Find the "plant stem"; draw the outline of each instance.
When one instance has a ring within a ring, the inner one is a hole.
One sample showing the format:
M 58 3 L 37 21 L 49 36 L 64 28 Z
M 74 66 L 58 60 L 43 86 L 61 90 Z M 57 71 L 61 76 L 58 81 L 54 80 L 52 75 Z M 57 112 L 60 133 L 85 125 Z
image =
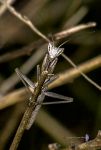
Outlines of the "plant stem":
M 36 88 L 35 87 L 35 91 L 32 99 L 32 103 L 29 105 L 28 106 L 26 110 L 19 126 L 13 141 L 9 150 L 16 150 L 20 142 L 24 132 L 28 124 L 31 117 L 33 111 L 35 110 L 36 106 L 35 102 L 37 102 L 37 99 L 41 92 L 42 88 L 43 85 L 45 80 L 47 77 L 48 72 L 47 71 L 43 71 L 45 72 L 42 72 L 40 80 Z
M 11 145 L 10 150 L 16 150 L 20 142 L 24 132 L 29 121 L 32 113 L 33 111 L 33 107 L 27 107 L 26 111 L 25 112 L 21 122 L 19 126 L 13 141 Z

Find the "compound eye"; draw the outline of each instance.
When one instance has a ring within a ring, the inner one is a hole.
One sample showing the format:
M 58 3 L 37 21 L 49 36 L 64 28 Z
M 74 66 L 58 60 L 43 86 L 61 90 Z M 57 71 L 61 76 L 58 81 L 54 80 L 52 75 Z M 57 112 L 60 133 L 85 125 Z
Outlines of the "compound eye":
M 49 43 L 48 46 L 48 50 L 49 52 L 52 48 L 53 47 L 51 43 Z

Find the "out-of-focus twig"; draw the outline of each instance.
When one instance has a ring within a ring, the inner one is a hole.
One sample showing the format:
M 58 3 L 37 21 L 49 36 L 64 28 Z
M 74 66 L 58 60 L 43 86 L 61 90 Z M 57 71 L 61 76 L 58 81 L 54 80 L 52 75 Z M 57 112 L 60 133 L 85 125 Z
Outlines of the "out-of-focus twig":
M 94 81 L 81 71 L 79 69 L 77 66 L 76 64 L 75 66 L 75 64 L 69 57 L 64 54 L 61 55 L 74 67 L 74 68 L 78 70 L 81 75 L 90 83 L 94 86 L 101 91 L 101 86 L 94 82 Z
M 64 23 L 66 24 L 63 25 L 64 30 L 65 28 L 69 28 L 73 26 L 78 24 L 87 13 L 88 11 L 89 10 L 85 7 L 83 6 L 79 8 L 75 14 L 72 14 L 74 15 L 70 17 L 70 19 L 66 20 L 68 21 Z
M 2 16 L 2 15 L 7 9 L 8 8 L 4 5 L 0 6 L 0 16 Z M 7 0 L 6 4 L 7 2 L 9 5 L 14 3 L 15 0 Z
M 21 88 L 19 89 L 14 91 L 8 94 L 7 95 L 0 98 L 0 110 L 12 105 L 13 105 L 24 100 L 27 100 L 28 98 L 28 94 L 27 96 L 25 88 Z
M 7 3 L 2 1 L 3 0 L 0 0 L 1 3 L 5 5 L 10 12 L 23 22 L 28 26 L 31 28 L 29 29 L 31 29 L 41 37 L 44 39 L 46 40 L 44 41 L 50 42 L 50 40 L 45 36 L 43 35 L 45 34 L 43 34 L 36 28 L 34 24 L 31 24 L 33 23 L 29 20 L 30 19 L 25 16 L 23 16 L 18 12 L 11 6 Z
M 82 64 L 80 64 L 77 68 L 79 69 L 74 68 L 66 71 L 64 73 L 58 74 L 58 79 L 57 79 L 49 85 L 49 88 L 53 88 L 58 86 L 61 85 L 68 83 L 69 81 L 74 79 L 78 77 L 78 75 L 79 77 L 81 73 L 80 72 L 86 73 L 90 71 L 95 69 L 96 68 L 101 67 L 101 56 L 97 56 L 99 57 L 96 57 Z M 101 89 L 100 90 L 101 87 L 99 87 L 98 88 L 100 91 Z
M 68 20 L 71 16 L 72 17 L 73 14 L 75 14 L 82 4 L 82 1 L 80 0 L 77 1 L 73 0 L 72 1 L 68 1 L 70 2 L 67 15 L 66 19 Z
M 55 39 L 58 40 L 62 38 L 62 37 L 66 37 L 71 35 L 82 30 L 84 30 L 88 28 L 95 27 L 96 25 L 96 23 L 94 22 L 90 22 L 92 23 L 82 24 L 78 25 L 66 30 L 62 31 L 59 33 L 55 34 Z
M 26 46 L 23 47 L 23 48 L 13 51 L 12 50 L 12 54 L 11 56 L 11 52 L 6 53 L 0 56 L 0 63 L 2 63 L 10 61 L 16 58 L 21 57 L 25 55 L 31 55 L 34 50 L 39 48 L 41 44 L 42 45 L 44 43 L 43 39 L 39 40 L 38 40 L 31 43 Z

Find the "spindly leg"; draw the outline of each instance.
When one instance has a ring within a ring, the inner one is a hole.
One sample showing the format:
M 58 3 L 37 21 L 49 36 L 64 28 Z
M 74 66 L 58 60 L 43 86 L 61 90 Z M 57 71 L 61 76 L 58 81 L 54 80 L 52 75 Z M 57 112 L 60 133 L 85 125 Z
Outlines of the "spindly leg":
M 71 102 L 73 101 L 73 98 L 65 96 L 52 92 L 44 92 L 46 96 L 47 96 L 59 99 L 65 100 Z
M 22 73 L 17 67 L 15 70 L 17 74 L 21 80 L 28 90 L 30 92 L 31 92 L 30 88 L 32 88 L 34 91 L 35 86 L 35 82 L 34 84 L 28 77 L 27 79 L 27 76 Z

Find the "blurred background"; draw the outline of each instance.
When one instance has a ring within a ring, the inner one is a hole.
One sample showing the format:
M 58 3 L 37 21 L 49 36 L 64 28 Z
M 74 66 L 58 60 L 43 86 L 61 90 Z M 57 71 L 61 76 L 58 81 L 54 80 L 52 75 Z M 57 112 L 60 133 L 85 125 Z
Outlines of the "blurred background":
M 15 70 L 16 67 L 21 67 L 22 72 L 26 74 L 32 81 L 36 82 L 36 65 L 41 63 L 47 49 L 47 43 L 43 40 L 26 25 L 13 15 L 7 9 L 4 5 L 0 4 L 0 150 L 4 150 L 8 149 L 12 141 L 27 104 L 28 98 L 28 94 L 22 88 L 24 86 L 16 75 Z M 71 142 L 70 137 L 81 137 L 86 135 L 84 134 L 89 134 L 91 140 L 94 138 L 100 129 L 101 125 L 101 95 L 99 90 L 92 85 L 81 76 L 72 79 L 57 87 L 50 90 L 51 91 L 74 98 L 74 102 L 73 103 L 57 105 L 51 105 L 43 106 L 38 115 L 35 123 L 30 130 L 25 132 L 19 146 L 18 150 L 34 150 L 48 150 L 48 144 L 56 142 L 65 145 Z M 9 4 L 10 4 L 19 12 L 23 15 L 27 16 L 39 30 L 47 36 L 51 36 L 58 32 L 72 27 L 79 24 L 84 23 L 95 21 L 98 25 L 94 28 L 81 31 L 71 36 L 58 41 L 58 45 L 69 38 L 69 42 L 64 45 L 65 50 L 64 52 L 75 64 L 79 65 L 100 55 L 101 49 L 101 0 L 77 0 L 79 1 L 71 0 L 26 0 L 8 0 Z M 61 73 L 68 70 L 72 68 L 70 64 L 60 55 L 55 71 L 56 74 Z M 98 84 L 101 85 L 101 62 L 99 67 L 98 65 L 86 74 Z M 11 94 L 18 90 L 22 91 L 19 96 L 14 96 Z M 55 99 L 46 96 L 45 101 L 54 101 Z M 7 97 L 10 93 L 12 97 Z

